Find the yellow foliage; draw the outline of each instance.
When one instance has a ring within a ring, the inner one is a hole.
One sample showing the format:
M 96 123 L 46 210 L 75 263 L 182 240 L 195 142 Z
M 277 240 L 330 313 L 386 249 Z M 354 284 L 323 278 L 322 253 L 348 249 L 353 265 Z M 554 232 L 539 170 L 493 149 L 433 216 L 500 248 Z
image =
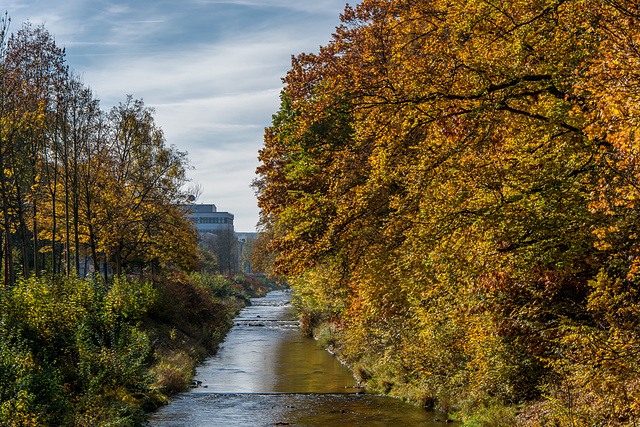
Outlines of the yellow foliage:
M 256 184 L 263 220 L 274 237 L 269 245 L 280 273 L 291 275 L 302 305 L 333 313 L 346 358 L 361 368 L 376 389 L 391 393 L 421 393 L 445 407 L 458 405 L 466 410 L 541 398 L 540 388 L 548 386 L 547 401 L 560 424 L 600 421 L 615 425 L 640 419 L 635 411 L 637 330 L 636 277 L 640 263 L 637 229 L 640 225 L 639 112 L 638 4 L 607 1 L 446 1 L 367 0 L 346 8 L 335 38 L 318 53 L 294 57 L 279 111 L 267 132 Z
M 5 401 L 0 404 L 0 426 L 5 427 L 36 427 L 41 425 L 39 414 L 33 411 L 33 406 L 30 402 L 34 400 L 34 396 L 30 396 L 22 389 L 15 398 Z

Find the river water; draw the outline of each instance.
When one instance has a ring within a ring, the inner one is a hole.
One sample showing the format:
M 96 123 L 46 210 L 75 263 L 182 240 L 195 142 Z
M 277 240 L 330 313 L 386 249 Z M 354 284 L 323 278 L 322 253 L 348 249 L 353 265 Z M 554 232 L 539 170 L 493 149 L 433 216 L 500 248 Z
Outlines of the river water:
M 273 291 L 263 298 L 252 299 L 252 305 L 243 309 L 235 319 L 235 323 L 216 355 L 208 359 L 197 368 L 195 380 L 198 385 L 189 392 L 180 394 L 150 417 L 149 425 L 155 427 L 254 427 L 280 425 L 303 426 L 426 426 L 444 426 L 444 414 L 430 412 L 390 397 L 362 393 L 350 371 L 328 352 L 319 348 L 313 339 L 303 336 L 298 328 L 294 310 L 290 303 L 291 293 L 286 291 Z

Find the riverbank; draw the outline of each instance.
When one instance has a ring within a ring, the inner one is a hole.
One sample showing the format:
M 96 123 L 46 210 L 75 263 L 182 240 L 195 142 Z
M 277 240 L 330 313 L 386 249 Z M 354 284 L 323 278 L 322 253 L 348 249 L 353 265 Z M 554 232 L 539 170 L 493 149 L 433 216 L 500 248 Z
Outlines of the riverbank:
M 145 278 L 116 277 L 108 284 L 75 278 L 60 277 L 32 278 L 0 292 L 2 319 L 0 323 L 0 426 L 92 426 L 101 425 L 134 426 L 142 424 L 148 412 L 165 403 L 172 394 L 189 388 L 196 364 L 209 354 L 213 353 L 232 325 L 232 319 L 251 297 L 265 295 L 271 284 L 246 276 L 225 277 L 214 275 L 172 273 L 163 277 Z
M 518 424 L 516 416 L 524 411 L 522 405 L 508 405 L 494 404 L 471 411 L 465 411 L 464 406 L 452 396 L 450 400 L 440 399 L 420 382 L 419 378 L 399 375 L 390 369 L 383 352 L 378 352 L 372 347 L 367 349 L 365 341 L 361 341 L 362 349 L 355 357 L 353 350 L 348 349 L 349 342 L 342 318 L 330 312 L 307 306 L 303 300 L 295 299 L 302 333 L 314 338 L 319 346 L 334 354 L 341 362 L 351 370 L 360 387 L 370 394 L 391 396 L 431 411 L 438 411 L 446 415 L 444 419 L 448 421 L 459 421 L 470 427 L 510 427 Z M 446 394 L 446 390 L 441 390 L 441 396 Z
M 168 281 L 160 283 L 165 300 L 158 305 L 158 310 L 152 313 L 148 320 L 147 327 L 154 339 L 155 362 L 151 368 L 154 379 L 153 387 L 160 390 L 165 397 L 188 389 L 191 385 L 196 365 L 209 355 L 214 354 L 233 324 L 233 319 L 243 307 L 250 305 L 250 298 L 263 297 L 270 291 L 279 287 L 275 283 L 243 275 L 237 275 L 232 278 L 198 274 L 191 274 L 185 281 L 175 277 Z
M 442 413 L 428 411 L 393 398 L 360 392 L 350 370 L 338 361 L 331 353 L 320 348 L 312 338 L 301 336 L 295 311 L 288 303 L 292 296 L 290 292 L 274 291 L 265 297 L 252 300 L 252 305 L 243 309 L 234 320 L 234 325 L 217 354 L 198 366 L 195 379 L 198 386 L 172 399 L 170 404 L 160 409 L 150 416 L 149 425 L 155 427 L 217 427 L 222 426 L 249 427 L 275 425 L 293 425 L 311 427 L 341 426 L 350 427 L 368 425 L 375 426 L 440 427 L 446 419 Z

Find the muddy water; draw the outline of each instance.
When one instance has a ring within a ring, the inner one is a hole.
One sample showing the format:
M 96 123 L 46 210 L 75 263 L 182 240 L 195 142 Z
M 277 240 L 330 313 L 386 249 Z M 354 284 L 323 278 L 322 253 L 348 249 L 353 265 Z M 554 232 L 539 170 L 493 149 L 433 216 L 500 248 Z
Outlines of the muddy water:
M 350 371 L 328 352 L 318 348 L 314 340 L 303 336 L 298 329 L 293 308 L 289 303 L 290 292 L 276 291 L 263 298 L 251 300 L 253 305 L 242 310 L 216 356 L 210 358 L 198 367 L 196 374 L 197 387 L 176 397 L 167 405 L 152 415 L 148 425 L 156 427 L 208 427 L 227 426 L 248 427 L 281 425 L 304 426 L 443 426 L 444 414 L 433 413 L 392 398 L 361 393 Z

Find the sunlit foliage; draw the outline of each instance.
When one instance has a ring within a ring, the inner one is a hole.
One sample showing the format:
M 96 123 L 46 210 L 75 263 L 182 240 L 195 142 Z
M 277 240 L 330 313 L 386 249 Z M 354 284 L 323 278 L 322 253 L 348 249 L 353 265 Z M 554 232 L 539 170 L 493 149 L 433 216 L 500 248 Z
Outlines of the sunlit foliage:
M 48 278 L 33 278 L 19 281 L 13 288 L 2 295 L 2 321 L 0 325 L 0 403 L 0 425 L 93 425 L 91 418 L 97 423 L 119 413 L 126 405 L 118 409 L 119 399 L 148 389 L 152 379 L 146 375 L 151 355 L 151 341 L 139 325 L 142 315 L 155 303 L 157 296 L 150 283 L 117 278 L 111 286 L 106 287 L 96 282 L 58 277 L 53 281 Z M 82 416 L 82 420 L 69 419 L 76 415 Z M 142 415 L 131 413 L 132 418 Z
M 523 423 L 557 422 L 561 425 L 632 425 L 639 420 L 636 365 L 638 241 L 638 102 L 640 98 L 639 3 L 631 1 L 462 1 L 366 0 L 355 7 L 347 7 L 332 41 L 317 54 L 301 54 L 293 59 L 279 110 L 266 132 L 256 184 L 263 222 L 277 273 L 294 276 L 302 309 L 319 311 L 337 329 L 342 354 L 373 388 L 468 412 L 510 403 L 538 402 L 520 415 Z
M 213 350 L 231 324 L 229 317 L 241 304 L 229 295 L 215 295 L 213 286 L 197 285 L 183 275 L 196 267 L 196 235 L 192 224 L 185 219 L 187 154 L 168 144 L 154 120 L 154 111 L 130 96 L 108 113 L 102 111 L 91 90 L 66 66 L 64 49 L 58 47 L 46 29 L 27 23 L 11 34 L 7 15 L 0 19 L 0 260 L 2 276 L 0 290 L 0 426 L 55 426 L 140 425 L 146 412 L 163 403 L 167 394 L 183 389 L 202 353 Z M 166 379 L 176 372 L 171 345 L 165 354 L 158 346 L 166 338 L 159 333 L 170 326 L 182 328 L 179 353 L 183 375 L 178 382 Z M 219 277 L 223 287 L 231 288 L 229 282 Z M 171 271 L 175 278 L 167 279 L 166 273 Z
M 0 178 L 3 275 L 5 286 L 11 286 L 17 276 L 27 278 L 32 275 L 65 273 L 88 274 L 88 267 L 104 275 L 155 270 L 162 266 L 176 266 L 187 269 L 194 268 L 196 237 L 193 228 L 185 219 L 181 205 L 186 203 L 188 195 L 185 190 L 187 161 L 186 154 L 167 144 L 162 131 L 155 123 L 153 110 L 131 96 L 107 113 L 101 110 L 91 91 L 66 66 L 64 52 L 45 29 L 27 23 L 10 35 L 6 18 L 0 32 L 0 139 L 0 168 L 4 172 Z

